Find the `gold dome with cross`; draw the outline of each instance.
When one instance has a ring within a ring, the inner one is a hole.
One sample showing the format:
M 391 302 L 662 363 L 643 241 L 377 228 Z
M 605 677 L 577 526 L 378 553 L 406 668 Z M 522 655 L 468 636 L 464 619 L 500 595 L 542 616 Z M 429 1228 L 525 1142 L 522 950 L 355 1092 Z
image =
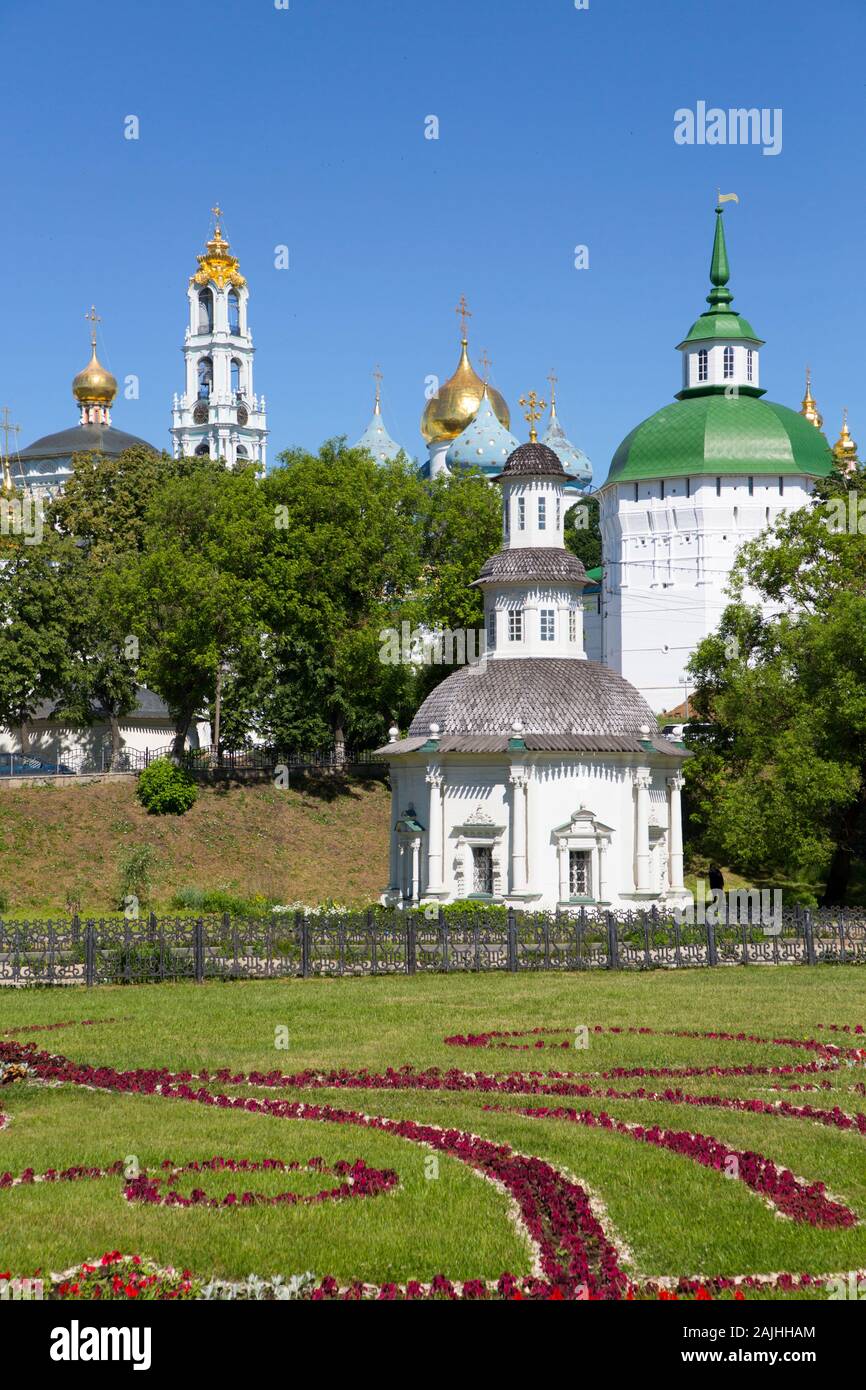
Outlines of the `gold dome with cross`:
M 510 412 L 504 397 L 477 374 L 469 359 L 467 321 L 472 315 L 463 295 L 455 311 L 461 321 L 461 356 L 456 370 L 428 402 L 422 416 L 420 428 L 422 436 L 428 444 L 435 441 L 456 439 L 473 420 L 480 406 L 486 387 L 488 399 L 496 417 L 506 430 L 510 428 Z

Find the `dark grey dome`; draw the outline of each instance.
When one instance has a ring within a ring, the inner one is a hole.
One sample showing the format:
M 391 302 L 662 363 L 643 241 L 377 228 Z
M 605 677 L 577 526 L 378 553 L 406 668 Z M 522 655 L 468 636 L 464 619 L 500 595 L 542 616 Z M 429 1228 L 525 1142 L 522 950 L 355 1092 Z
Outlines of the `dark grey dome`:
M 486 561 L 477 580 L 473 581 L 473 587 L 488 584 L 529 581 L 534 580 L 575 584 L 589 583 L 582 560 L 563 547 L 548 548 L 534 547 L 514 547 L 500 550 Z
M 524 476 L 547 477 L 559 477 L 566 479 L 567 475 L 557 454 L 546 445 L 536 442 L 530 442 L 521 445 L 510 455 L 502 472 L 497 475 L 495 481 Z
M 116 456 L 133 446 L 142 446 L 158 453 L 147 441 L 110 426 L 94 424 L 80 424 L 62 431 L 40 438 L 19 453 L 23 465 L 41 460 L 67 459 L 76 453 L 98 452 L 110 456 Z
M 516 718 L 522 721 L 525 734 L 640 734 L 644 725 L 657 734 L 659 724 L 645 700 L 625 678 L 596 662 L 578 659 L 532 658 L 517 659 L 493 657 L 485 666 L 463 666 L 438 685 L 421 705 L 409 729 L 409 736 L 429 735 L 431 722 L 439 724 L 442 734 L 510 735 Z

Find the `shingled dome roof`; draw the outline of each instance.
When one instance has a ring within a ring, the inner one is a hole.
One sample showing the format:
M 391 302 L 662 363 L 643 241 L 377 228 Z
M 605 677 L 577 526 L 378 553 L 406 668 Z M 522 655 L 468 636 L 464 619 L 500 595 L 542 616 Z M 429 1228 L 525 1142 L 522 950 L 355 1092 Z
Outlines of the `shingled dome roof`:
M 503 470 L 494 480 L 503 480 L 524 476 L 568 478 L 556 453 L 546 445 L 536 442 L 529 442 L 518 447 L 510 456 Z
M 501 550 L 489 558 L 485 563 L 478 578 L 473 583 L 473 587 L 488 584 L 538 580 L 544 582 L 561 582 L 576 584 L 588 582 L 584 565 L 572 552 L 564 548 L 546 548 L 517 547 Z
M 589 660 L 542 658 L 494 658 L 484 666 L 463 666 L 438 685 L 422 704 L 410 726 L 409 735 L 429 735 L 431 723 L 439 724 L 442 734 L 510 735 L 516 719 L 522 721 L 525 734 L 640 734 L 645 727 L 657 732 L 657 720 L 640 693 L 616 672 Z

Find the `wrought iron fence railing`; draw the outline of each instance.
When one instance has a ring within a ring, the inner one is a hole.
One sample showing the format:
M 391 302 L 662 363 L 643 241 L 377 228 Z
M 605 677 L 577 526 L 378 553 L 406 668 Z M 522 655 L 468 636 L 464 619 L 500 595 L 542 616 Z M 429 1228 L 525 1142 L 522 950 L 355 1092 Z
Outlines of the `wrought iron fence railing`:
M 279 913 L 256 919 L 225 916 L 71 919 L 52 921 L 0 921 L 0 985 L 82 985 L 300 977 L 505 971 L 512 972 L 628 970 L 770 964 L 866 964 L 866 909 L 788 910 L 768 928 L 747 915 L 741 921 L 688 923 L 657 911 L 546 913 L 467 905 L 466 910 L 384 909 L 309 913 Z
M 31 754 L 16 752 L 0 752 L 0 779 L 19 778 L 72 777 L 86 774 L 139 773 L 159 758 L 170 758 L 192 773 L 223 773 L 229 775 L 246 772 L 276 774 L 279 769 L 300 770 L 356 769 L 361 767 L 384 768 L 388 765 L 369 750 L 344 749 L 285 751 L 269 747 L 253 747 L 234 750 L 211 748 L 187 749 L 175 758 L 171 745 L 151 749 L 123 749 L 113 764 L 110 748 L 104 747 L 94 752 L 65 753 L 55 758 L 37 750 Z

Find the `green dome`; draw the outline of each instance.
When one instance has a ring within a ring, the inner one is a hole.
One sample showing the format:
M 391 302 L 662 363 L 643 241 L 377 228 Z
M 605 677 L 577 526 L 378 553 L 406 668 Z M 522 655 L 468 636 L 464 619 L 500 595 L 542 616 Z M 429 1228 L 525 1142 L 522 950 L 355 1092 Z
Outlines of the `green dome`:
M 832 457 L 826 439 L 814 425 L 786 406 L 744 395 L 713 394 L 675 401 L 647 418 L 624 439 L 614 456 L 606 484 L 624 481 L 724 474 L 828 476 L 832 471 Z
M 694 322 L 684 341 L 677 346 L 681 348 L 689 343 L 709 339 L 747 340 L 761 346 L 763 342 L 757 335 L 749 322 L 742 315 L 732 312 L 708 310 Z

